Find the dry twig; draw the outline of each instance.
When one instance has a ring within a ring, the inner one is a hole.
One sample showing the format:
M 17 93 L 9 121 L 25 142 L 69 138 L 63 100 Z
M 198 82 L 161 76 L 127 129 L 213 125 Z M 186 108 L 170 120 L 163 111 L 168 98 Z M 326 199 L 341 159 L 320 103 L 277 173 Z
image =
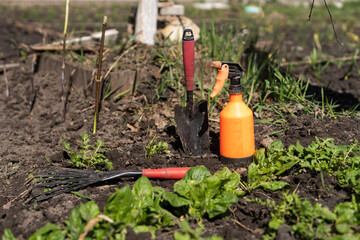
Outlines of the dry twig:
M 69 6 L 69 1 L 71 0 L 66 0 L 65 19 L 64 30 L 63 34 L 62 59 L 61 71 L 62 87 L 62 95 L 61 100 L 62 98 L 63 116 L 65 122 L 66 117 L 66 113 L 65 90 L 65 56 L 66 46 L 67 28 L 68 24 Z
M 331 22 L 334 34 L 339 44 L 344 45 L 340 40 L 338 37 L 335 27 L 333 19 L 329 8 L 327 4 L 326 0 L 323 0 L 326 8 L 328 12 Z M 309 22 L 311 19 L 312 12 L 314 5 L 315 0 L 312 0 L 311 8 L 310 11 L 308 19 Z
M 99 108 L 100 100 L 100 94 L 101 74 L 102 62 L 104 46 L 105 33 L 107 22 L 107 18 L 105 15 L 103 19 L 102 32 L 100 48 L 99 56 L 98 69 L 96 80 L 96 95 L 95 110 L 94 117 L 93 134 L 97 133 L 96 132 L 96 125 L 98 117 Z

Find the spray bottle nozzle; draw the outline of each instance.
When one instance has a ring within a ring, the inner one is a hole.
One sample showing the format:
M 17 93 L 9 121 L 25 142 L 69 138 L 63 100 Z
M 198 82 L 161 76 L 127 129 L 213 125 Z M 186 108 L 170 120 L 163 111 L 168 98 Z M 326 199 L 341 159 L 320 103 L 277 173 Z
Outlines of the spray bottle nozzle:
M 217 69 L 217 73 L 216 82 L 212 92 L 210 96 L 212 98 L 216 96 L 221 90 L 223 87 L 225 82 L 227 78 L 231 79 L 231 83 L 229 87 L 229 93 L 232 94 L 238 94 L 242 93 L 240 80 L 242 75 L 243 69 L 238 63 L 228 62 L 214 61 L 211 65 L 212 68 L 216 68 Z

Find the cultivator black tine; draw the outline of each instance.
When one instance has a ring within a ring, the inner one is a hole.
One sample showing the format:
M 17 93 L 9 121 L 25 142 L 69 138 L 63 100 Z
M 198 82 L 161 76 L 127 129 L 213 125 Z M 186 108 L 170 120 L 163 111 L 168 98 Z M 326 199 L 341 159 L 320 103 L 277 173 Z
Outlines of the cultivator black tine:
M 63 187 L 59 187 L 43 193 L 38 194 L 32 197 L 32 199 L 34 199 L 38 202 L 40 202 L 51 198 L 61 194 L 70 192 L 78 190 L 90 185 L 94 183 L 95 182 L 85 182 L 87 183 L 74 184 Z M 37 198 L 41 196 L 45 196 L 40 198 Z
M 35 176 L 44 177 L 61 176 L 65 176 L 67 177 L 72 176 L 76 177 L 83 176 L 87 176 L 93 173 L 87 172 L 81 172 L 65 171 L 59 172 L 53 171 L 51 172 L 47 171 L 43 171 L 36 174 L 35 175 Z
M 52 179 L 42 179 L 35 182 L 36 184 L 32 187 L 50 187 L 64 185 L 74 184 L 78 183 L 87 182 L 89 181 L 89 178 L 70 179 L 67 179 L 61 178 L 64 180 L 57 180 L 52 181 Z
M 65 173 L 40 173 L 33 176 L 36 178 L 50 178 L 54 177 L 61 178 L 69 178 L 86 177 L 90 174 L 89 173 L 83 174 L 79 174 L 69 173 L 63 172 Z
M 72 169 L 68 168 L 61 167 L 47 166 L 39 166 L 35 168 L 39 169 L 46 170 L 46 172 L 73 172 L 84 173 L 84 170 L 71 168 Z
M 52 177 L 41 177 L 35 176 L 34 178 L 36 179 L 35 183 L 47 182 L 51 182 L 63 180 L 72 180 L 76 181 L 89 179 L 90 178 L 86 176 L 84 177 L 75 177 L 69 176 L 71 177 L 66 176 Z
M 118 178 L 123 177 L 139 177 L 142 175 L 142 171 L 120 171 L 105 173 L 93 172 L 89 172 L 81 170 L 59 168 L 49 167 L 40 167 L 41 171 L 35 174 L 34 178 L 36 179 L 35 184 L 31 187 L 36 188 L 50 188 L 50 190 L 45 192 L 40 193 L 33 196 L 29 201 L 31 201 L 34 199 L 38 202 L 46 200 L 55 196 L 84 188 L 90 185 L 95 183 L 107 181 Z

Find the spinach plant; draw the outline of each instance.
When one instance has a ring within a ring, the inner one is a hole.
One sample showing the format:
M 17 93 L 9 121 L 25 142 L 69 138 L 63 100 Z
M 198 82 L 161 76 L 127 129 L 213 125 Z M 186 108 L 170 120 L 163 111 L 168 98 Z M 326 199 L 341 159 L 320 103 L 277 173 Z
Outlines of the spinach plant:
M 70 144 L 64 141 L 61 143 L 70 157 L 71 161 L 69 162 L 73 164 L 78 168 L 88 168 L 92 167 L 96 169 L 102 169 L 104 164 L 106 165 L 109 170 L 113 169 L 113 166 L 109 159 L 103 154 L 105 144 L 102 140 L 98 139 L 95 146 L 89 144 L 90 140 L 87 133 L 81 133 L 81 144 L 79 152 L 75 152 L 71 150 Z
M 279 175 L 292 168 L 300 159 L 293 154 L 293 151 L 297 148 L 302 146 L 292 146 L 287 152 L 283 148 L 282 142 L 279 140 L 274 140 L 268 147 L 267 151 L 263 148 L 256 151 L 254 161 L 248 168 L 248 178 L 247 187 L 248 191 L 261 187 L 265 189 L 275 191 L 283 188 L 289 184 L 282 181 L 277 181 Z
M 190 169 L 183 178 L 183 179 L 175 183 L 173 192 L 164 192 L 163 195 L 164 199 L 173 207 L 178 208 L 181 214 L 188 214 L 191 218 L 200 219 L 206 214 L 209 218 L 213 218 L 221 214 L 226 213 L 229 207 L 238 201 L 238 196 L 244 195 L 245 191 L 240 191 L 238 187 L 240 180 L 240 175 L 236 172 L 231 172 L 228 168 L 224 168 L 213 175 L 203 166 L 198 166 Z
M 173 219 L 177 219 L 170 212 L 162 208 L 160 204 L 161 202 L 161 192 L 165 192 L 161 187 L 153 187 L 147 177 L 141 177 L 136 182 L 132 190 L 128 184 L 120 190 L 117 189 L 115 193 L 110 197 L 105 207 L 104 213 L 115 221 L 114 222 L 111 227 L 106 227 L 108 232 L 110 228 L 114 235 L 125 235 L 127 226 L 132 227 L 136 233 L 141 232 L 150 232 L 154 238 L 156 229 L 162 229 L 174 225 Z

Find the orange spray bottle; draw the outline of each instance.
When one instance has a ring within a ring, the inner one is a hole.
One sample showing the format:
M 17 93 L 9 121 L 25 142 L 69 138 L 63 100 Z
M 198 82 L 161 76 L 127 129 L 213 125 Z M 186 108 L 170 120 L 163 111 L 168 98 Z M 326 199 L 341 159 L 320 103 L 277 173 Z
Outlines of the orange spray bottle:
M 242 97 L 241 78 L 243 70 L 241 66 L 237 63 L 214 61 L 211 66 L 217 69 L 216 83 L 210 96 L 212 98 L 216 96 L 221 90 L 226 80 L 230 79 L 229 93 L 230 97 L 229 102 L 220 114 L 220 160 L 226 163 L 235 163 L 242 160 L 251 160 L 255 152 L 254 126 L 253 119 L 253 113 L 249 107 L 244 103 Z

